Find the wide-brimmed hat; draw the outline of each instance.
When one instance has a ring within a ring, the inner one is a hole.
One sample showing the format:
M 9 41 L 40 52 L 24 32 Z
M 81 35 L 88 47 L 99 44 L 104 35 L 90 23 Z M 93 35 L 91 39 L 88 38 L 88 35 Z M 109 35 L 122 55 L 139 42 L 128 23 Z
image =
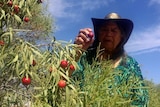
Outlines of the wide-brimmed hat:
M 124 33 L 126 33 L 122 36 L 125 36 L 123 40 L 123 44 L 122 42 L 123 46 L 128 40 L 131 34 L 133 27 L 133 23 L 130 19 L 126 19 L 119 17 L 121 16 L 116 13 L 111 13 L 107 15 L 107 17 L 106 15 L 104 19 L 94 18 L 90 18 L 92 19 L 95 35 L 95 39 L 97 39 L 98 30 L 101 26 L 110 21 L 113 21 L 117 23 L 119 27 L 121 27 L 122 28 Z

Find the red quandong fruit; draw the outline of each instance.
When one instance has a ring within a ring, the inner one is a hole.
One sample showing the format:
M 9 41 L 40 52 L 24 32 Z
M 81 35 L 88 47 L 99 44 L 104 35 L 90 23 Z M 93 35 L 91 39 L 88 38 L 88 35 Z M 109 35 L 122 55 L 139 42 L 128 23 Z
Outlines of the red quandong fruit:
M 4 3 L 2 2 L 0 2 L 0 7 L 3 7 Z
M 94 36 L 93 32 L 91 30 L 88 35 L 89 38 L 93 38 Z
M 29 17 L 24 17 L 23 21 L 24 20 L 26 22 L 28 22 L 30 20 Z
M 35 60 L 32 61 L 32 66 L 35 66 L 37 64 Z
M 60 65 L 62 68 L 66 68 L 68 65 L 68 61 L 64 60 L 62 60 L 60 64 Z
M 17 13 L 19 12 L 19 8 L 20 9 L 18 5 L 14 5 L 14 12 Z
M 12 7 L 13 3 L 12 1 L 8 1 L 7 5 L 11 7 Z
M 23 77 L 22 79 L 22 83 L 23 85 L 27 85 L 31 84 L 31 78 L 27 77 Z
M 58 82 L 58 86 L 61 88 L 67 87 L 66 86 L 66 81 L 65 80 L 61 80 Z
M 52 67 L 50 67 L 49 70 L 50 74 L 53 70 Z
M 75 70 L 74 64 L 73 66 L 71 63 L 70 68 L 70 70 L 73 71 Z
M 4 46 L 4 44 L 5 44 L 3 40 L 0 40 L 0 46 Z

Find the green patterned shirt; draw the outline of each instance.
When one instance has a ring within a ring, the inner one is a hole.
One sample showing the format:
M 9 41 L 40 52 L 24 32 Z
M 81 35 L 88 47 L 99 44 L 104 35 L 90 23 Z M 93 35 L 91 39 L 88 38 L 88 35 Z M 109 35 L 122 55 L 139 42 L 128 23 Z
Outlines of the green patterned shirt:
M 127 55 L 124 55 L 121 60 L 119 64 L 115 69 L 116 70 L 122 71 L 122 73 L 119 77 L 119 75 L 115 76 L 115 83 L 117 87 L 123 84 L 123 85 L 125 84 L 127 85 L 128 83 L 130 87 L 133 87 L 129 90 L 133 93 L 131 94 L 125 94 L 124 97 L 135 98 L 132 103 L 131 105 L 133 105 L 130 107 L 147 107 L 148 99 L 148 92 L 146 88 L 142 88 L 146 86 L 145 85 L 143 79 L 143 78 L 140 67 L 136 60 L 133 58 Z M 86 61 L 86 56 L 84 55 L 83 54 L 78 63 L 80 69 L 76 71 L 72 74 L 72 77 L 77 79 L 81 81 L 81 82 L 80 86 L 83 87 L 83 81 L 85 77 L 84 78 L 84 73 Z M 138 88 L 134 88 L 135 86 L 140 87 Z M 119 91 L 121 90 L 116 90 Z

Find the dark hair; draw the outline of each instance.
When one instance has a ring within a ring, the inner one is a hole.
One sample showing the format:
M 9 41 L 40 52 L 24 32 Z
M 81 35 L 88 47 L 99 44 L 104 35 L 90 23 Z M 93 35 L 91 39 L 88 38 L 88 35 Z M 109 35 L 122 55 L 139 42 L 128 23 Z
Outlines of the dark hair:
M 119 43 L 115 49 L 109 57 L 108 59 L 110 60 L 114 60 L 123 55 L 125 51 L 124 50 L 124 46 L 125 42 L 124 44 L 125 39 L 126 38 L 124 38 L 126 34 L 124 29 L 122 28 L 120 24 L 116 23 L 118 26 L 120 30 L 122 35 L 122 39 L 120 43 Z M 90 46 L 87 50 L 86 54 L 88 63 L 92 63 L 92 60 L 94 60 L 96 56 L 97 52 L 97 49 L 100 44 L 99 43 L 98 36 L 97 35 L 99 34 L 95 34 L 95 39 L 92 45 L 93 46 Z

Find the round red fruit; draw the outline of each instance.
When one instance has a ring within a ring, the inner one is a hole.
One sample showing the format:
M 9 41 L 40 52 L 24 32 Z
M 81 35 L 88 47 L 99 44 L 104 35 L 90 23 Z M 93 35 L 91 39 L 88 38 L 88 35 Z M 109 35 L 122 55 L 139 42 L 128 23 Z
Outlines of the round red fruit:
M 70 65 L 70 70 L 72 71 L 76 70 L 75 69 L 74 65 Z
M 6 4 L 11 7 L 12 7 L 13 3 L 14 2 L 10 1 Z
M 3 2 L 0 2 L 0 7 L 3 7 Z
M 88 35 L 89 38 L 93 38 L 94 35 L 92 31 L 90 31 Z
M 22 79 L 22 83 L 23 85 L 27 85 L 31 84 L 31 79 L 28 77 L 23 77 Z
M 19 11 L 19 6 L 18 5 L 14 5 L 14 12 L 18 13 Z
M 53 70 L 51 66 L 49 69 L 49 72 L 52 72 Z
M 24 17 L 24 21 L 27 22 L 30 20 L 29 17 Z
M 66 81 L 65 80 L 61 80 L 58 82 L 58 86 L 61 88 L 67 87 L 66 86 Z
M 60 65 L 62 68 L 66 68 L 68 66 L 68 62 L 66 60 L 62 60 L 60 64 Z
M 2 40 L 0 40 L 0 45 L 3 46 L 4 46 L 4 41 Z
M 33 67 L 34 66 L 36 65 L 36 61 L 34 59 L 32 62 Z

